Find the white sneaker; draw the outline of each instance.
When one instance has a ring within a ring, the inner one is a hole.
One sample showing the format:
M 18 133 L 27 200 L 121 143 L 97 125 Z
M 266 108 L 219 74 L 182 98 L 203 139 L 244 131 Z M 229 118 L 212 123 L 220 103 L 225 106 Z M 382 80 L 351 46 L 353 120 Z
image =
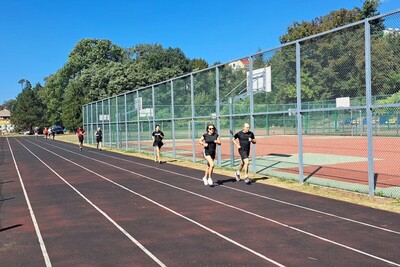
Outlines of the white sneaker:
M 240 181 L 240 174 L 237 170 L 235 173 L 235 175 L 236 181 Z
M 208 185 L 208 182 L 206 177 L 203 178 L 204 185 Z
M 246 184 L 251 184 L 251 181 L 247 176 L 244 181 L 245 181 Z
M 208 178 L 208 185 L 213 185 L 213 181 L 212 178 Z

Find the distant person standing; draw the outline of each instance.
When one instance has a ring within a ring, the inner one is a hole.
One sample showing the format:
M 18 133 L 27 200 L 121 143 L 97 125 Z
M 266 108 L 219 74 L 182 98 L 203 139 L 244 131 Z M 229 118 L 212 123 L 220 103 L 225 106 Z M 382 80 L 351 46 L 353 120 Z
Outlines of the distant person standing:
M 54 129 L 52 127 L 51 131 L 52 139 L 54 140 L 55 139 L 55 135 L 56 133 Z
M 163 145 L 163 143 L 162 141 L 164 137 L 164 133 L 161 130 L 159 125 L 156 125 L 155 130 L 152 134 L 153 146 L 155 150 L 155 152 L 154 161 L 157 162 L 157 160 L 160 164 L 162 163 L 161 159 L 161 155 L 160 150 Z
M 84 135 L 86 134 L 85 130 L 81 127 L 79 127 L 76 133 L 78 137 L 79 145 L 79 149 L 82 150 L 83 148 Z
M 249 158 L 251 143 L 256 144 L 256 140 L 254 134 L 254 133 L 249 130 L 250 127 L 248 123 L 244 123 L 243 128 L 243 130 L 236 133 L 232 139 L 232 141 L 236 146 L 240 155 L 241 159 L 238 169 L 235 173 L 235 177 L 237 181 L 240 181 L 240 173 L 244 168 L 244 172 L 245 176 L 244 176 L 246 184 L 250 184 L 252 182 L 251 181 L 248 176 L 249 160 Z M 239 142 L 236 141 L 239 140 Z
M 43 133 L 46 139 L 48 138 L 48 129 L 46 126 L 43 131 Z
M 205 135 L 204 133 L 198 142 L 204 147 L 204 150 L 203 155 L 207 162 L 207 165 L 205 170 L 205 174 L 203 178 L 204 185 L 208 185 L 212 186 L 213 184 L 212 175 L 214 167 L 214 162 L 216 154 L 216 149 L 217 145 L 221 145 L 220 137 L 219 136 L 216 132 L 216 127 L 212 124 L 208 124 Z
M 38 137 L 39 128 L 38 127 L 34 127 L 34 134 L 37 139 Z
M 96 141 L 97 143 L 96 148 L 100 150 L 101 150 L 102 142 L 102 131 L 100 127 L 98 127 L 96 132 L 95 133 Z

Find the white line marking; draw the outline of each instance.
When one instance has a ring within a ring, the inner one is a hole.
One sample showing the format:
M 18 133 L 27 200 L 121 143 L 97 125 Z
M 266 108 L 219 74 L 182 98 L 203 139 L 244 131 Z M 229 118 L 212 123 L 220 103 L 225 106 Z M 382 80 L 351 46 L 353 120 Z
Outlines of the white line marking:
M 81 153 L 77 153 L 69 150 L 57 147 L 58 148 L 77 155 L 81 155 L 81 156 L 121 170 L 135 175 L 164 185 L 183 191 L 222 205 L 230 208 L 238 210 L 245 213 L 271 222 L 279 225 L 293 230 L 313 237 L 321 240 L 353 251 L 364 255 L 396 266 L 400 266 L 399 264 L 377 256 L 368 253 L 346 245 L 337 242 L 314 234 L 303 230 L 280 222 L 263 216 L 255 213 L 244 210 L 223 202 L 213 199 L 185 189 L 163 182 L 139 173 L 134 172 L 112 164 L 86 156 Z M 94 173 L 94 172 L 70 160 L 47 149 L 36 144 L 31 142 L 31 143 L 68 161 L 76 165 L 89 171 Z M 105 177 L 105 179 L 125 189 L 125 187 Z M 139 193 L 134 192 L 127 188 L 128 191 L 138 194 Z M 138 165 L 148 166 L 148 165 L 137 163 Z M 170 171 L 168 172 L 179 174 L 174 172 Z
M 400 232 L 386 228 L 366 223 L 348 218 L 337 215 L 330 213 L 314 209 L 308 207 L 285 201 L 254 193 L 240 189 L 224 185 L 222 187 L 232 190 L 266 199 L 283 204 L 288 205 L 299 208 L 317 213 L 336 218 L 351 222 L 369 227 L 392 233 L 400 235 Z M 95 152 L 91 152 L 93 153 L 104 156 L 116 159 L 122 161 L 124 161 L 138 165 L 147 167 L 170 173 L 172 174 L 181 176 L 195 180 L 200 180 L 194 177 L 179 173 L 173 171 L 167 170 L 149 165 L 144 164 L 125 159 L 112 156 Z M 65 149 L 58 147 L 57 148 L 67 151 L 71 153 L 75 153 L 75 152 Z
M 6 139 L 11 153 L 16 170 L 19 178 L 24 195 L 27 203 L 30 214 L 38 239 L 44 260 L 47 267 L 51 267 L 52 265 L 49 256 L 47 252 L 46 247 L 41 234 L 34 212 L 32 207 L 22 179 L 19 169 L 18 165 L 14 156 L 14 154 L 8 139 L 8 136 Z
M 162 262 L 154 255 L 148 250 L 138 241 L 133 237 L 123 228 L 103 211 L 87 198 L 78 190 L 73 186 L 54 170 L 41 159 L 36 155 L 28 148 L 18 140 L 16 141 L 18 142 L 44 165 L 63 181 L 65 183 L 70 187 L 80 196 L 85 200 L 113 224 L 126 236 L 136 245 L 150 257 L 160 266 L 167 266 Z M 52 151 L 47 150 L 50 152 Z
M 35 145 L 42 149 L 47 151 L 87 171 L 92 173 L 101 178 L 117 186 L 150 202 L 178 216 L 216 235 L 227 241 L 232 243 L 237 246 L 265 260 L 274 264 L 274 265 L 284 267 L 281 263 L 275 261 L 252 249 L 233 240 L 226 236 L 221 234 L 214 230 L 175 211 L 153 200 L 130 189 L 106 177 L 79 164 L 60 155 L 59 155 L 52 151 L 38 145 L 30 141 L 29 142 Z M 76 189 L 66 181 L 54 171 L 45 163 L 41 160 L 22 144 L 26 149 L 36 157 L 45 165 L 50 169 L 81 196 L 86 199 L 83 195 L 81 195 L 77 189 Z M 90 203 L 97 209 L 97 207 L 88 200 L 86 200 Z M 84 157 L 88 157 L 81 154 L 77 153 L 78 155 L 82 155 Z

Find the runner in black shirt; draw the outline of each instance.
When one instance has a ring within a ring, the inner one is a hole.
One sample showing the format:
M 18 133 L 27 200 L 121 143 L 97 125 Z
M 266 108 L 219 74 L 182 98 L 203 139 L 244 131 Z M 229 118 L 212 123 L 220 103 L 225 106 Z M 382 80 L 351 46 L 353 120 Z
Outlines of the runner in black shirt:
M 221 142 L 219 136 L 216 132 L 216 128 L 213 124 L 209 124 L 206 129 L 207 133 L 203 134 L 199 141 L 200 144 L 204 146 L 204 151 L 203 153 L 205 158 L 207 162 L 207 166 L 205 171 L 205 175 L 203 178 L 204 185 L 208 185 L 212 186 L 213 184 L 212 175 L 214 167 L 214 161 L 216 153 L 216 148 L 217 144 L 221 146 Z
M 97 145 L 96 146 L 97 149 L 101 150 L 102 142 L 102 134 L 103 134 L 101 129 L 99 126 L 96 132 L 95 131 L 96 141 Z
M 157 162 L 157 160 L 160 164 L 162 163 L 161 159 L 160 150 L 163 145 L 163 143 L 162 141 L 164 137 L 164 133 L 160 130 L 160 126 L 158 125 L 157 124 L 155 130 L 152 134 L 153 144 L 154 149 L 155 147 L 155 156 L 154 161 Z
M 238 169 L 235 173 L 235 177 L 237 181 L 240 181 L 240 173 L 242 169 L 244 169 L 245 175 L 245 180 L 246 184 L 250 184 L 252 182 L 251 181 L 248 176 L 249 160 L 248 158 L 250 153 L 250 149 L 251 143 L 256 144 L 256 140 L 253 132 L 249 131 L 250 127 L 248 123 L 244 123 L 242 131 L 237 132 L 234 136 L 232 140 L 238 149 L 239 155 L 241 156 L 241 160 Z M 239 140 L 239 142 L 236 141 Z

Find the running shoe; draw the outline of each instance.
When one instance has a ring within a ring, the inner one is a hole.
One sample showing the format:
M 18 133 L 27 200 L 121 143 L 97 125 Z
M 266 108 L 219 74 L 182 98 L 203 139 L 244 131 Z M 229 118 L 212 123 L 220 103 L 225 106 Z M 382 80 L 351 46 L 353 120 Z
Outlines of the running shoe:
M 209 178 L 208 179 L 208 185 L 211 185 L 209 186 L 213 185 L 213 181 L 211 177 Z
M 237 170 L 235 173 L 235 175 L 236 181 L 240 181 L 240 174 Z
M 247 176 L 244 181 L 245 181 L 246 184 L 251 184 L 251 181 Z
M 206 177 L 203 178 L 204 185 L 208 185 L 208 181 Z

